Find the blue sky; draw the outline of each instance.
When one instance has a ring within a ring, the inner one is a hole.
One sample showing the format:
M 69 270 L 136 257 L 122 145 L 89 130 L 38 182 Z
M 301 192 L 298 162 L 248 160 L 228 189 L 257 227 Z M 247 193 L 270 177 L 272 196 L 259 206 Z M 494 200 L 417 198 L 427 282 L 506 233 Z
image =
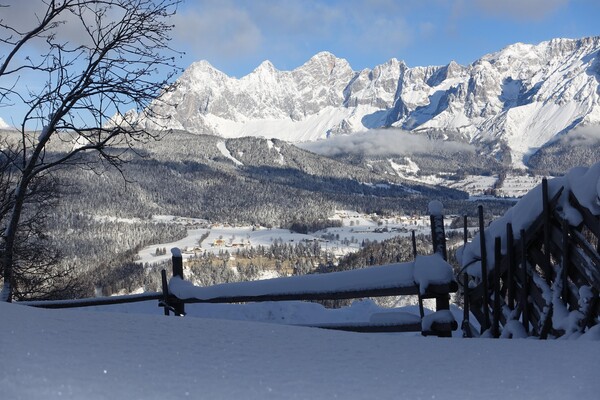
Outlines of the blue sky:
M 348 60 L 354 70 L 373 67 L 394 58 L 405 61 L 409 66 L 444 65 L 453 60 L 465 66 L 486 54 L 497 51 L 510 44 L 518 42 L 536 44 L 542 41 L 560 37 L 575 38 L 600 35 L 600 0 L 320 0 L 188 0 L 183 2 L 173 20 L 174 24 L 172 47 L 186 53 L 179 61 L 180 67 L 185 68 L 195 61 L 208 60 L 212 65 L 231 76 L 241 77 L 249 73 L 264 60 L 270 60 L 279 70 L 291 70 L 301 65 L 317 52 L 326 51 Z M 18 0 L 0 0 L 1 4 L 10 3 L 11 14 L 9 19 L 19 26 L 19 19 L 30 20 L 34 2 Z M 12 107 L 0 107 L 0 118 L 10 123 L 20 120 L 13 117 L 23 111 Z M 42 87 L 44 83 L 21 79 L 30 87 Z M 2 9 L 2 15 L 8 18 L 8 9 Z
M 298 67 L 319 51 L 330 51 L 339 57 L 347 59 L 355 70 L 373 67 L 394 57 L 405 61 L 409 66 L 442 65 L 454 60 L 461 64 L 469 64 L 485 54 L 497 51 L 514 42 L 535 43 L 559 37 L 575 38 L 600 35 L 600 0 L 341 0 L 319 1 L 289 0 L 204 0 L 185 2 L 176 18 L 175 45 L 187 52 L 182 61 L 184 67 L 195 61 L 204 59 L 227 74 L 239 77 L 250 72 L 267 58 L 280 70 L 288 70 Z

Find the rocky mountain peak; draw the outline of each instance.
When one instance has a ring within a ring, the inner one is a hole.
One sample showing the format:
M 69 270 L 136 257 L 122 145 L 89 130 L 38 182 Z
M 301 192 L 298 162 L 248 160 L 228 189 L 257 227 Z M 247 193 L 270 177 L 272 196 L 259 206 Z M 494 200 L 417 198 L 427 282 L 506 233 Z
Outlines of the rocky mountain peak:
M 230 78 L 204 61 L 192 64 L 181 76 L 179 90 L 168 95 L 167 104 L 177 104 L 177 108 L 161 105 L 163 113 L 171 116 L 173 127 L 194 132 L 207 132 L 229 137 L 252 135 L 294 141 L 325 139 L 334 133 L 350 133 L 384 127 L 396 127 L 417 132 L 443 132 L 445 137 L 481 144 L 492 152 L 509 152 L 498 156 L 512 158 L 514 165 L 522 165 L 532 153 L 558 135 L 562 135 L 580 125 L 600 122 L 600 37 L 577 39 L 555 39 L 535 45 L 516 43 L 464 66 L 452 61 L 444 66 L 407 67 L 404 62 L 393 59 L 372 69 L 354 71 L 348 62 L 328 52 L 318 53 L 293 71 L 279 71 L 267 60 L 242 79 Z
M 265 60 L 250 74 L 273 74 L 277 72 L 277 70 L 270 60 Z

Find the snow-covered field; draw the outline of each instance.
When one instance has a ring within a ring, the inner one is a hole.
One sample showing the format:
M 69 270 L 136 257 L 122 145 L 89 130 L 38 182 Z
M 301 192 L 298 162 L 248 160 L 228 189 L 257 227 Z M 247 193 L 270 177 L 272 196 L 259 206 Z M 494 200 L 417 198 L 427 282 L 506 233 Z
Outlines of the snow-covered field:
M 561 341 L 470 339 L 447 339 L 389 334 L 358 334 L 244 321 L 70 310 L 44 310 L 0 302 L 0 355 L 0 391 L 2 399 L 292 399 L 391 399 L 596 399 L 600 392 L 597 370 L 600 348 L 596 343 L 583 340 Z
M 497 176 L 486 176 L 468 175 L 462 180 L 455 182 L 446 182 L 445 184 L 450 187 L 454 189 L 462 190 L 466 192 L 471 196 L 483 195 L 486 191 L 490 190 L 497 181 L 498 180 Z
M 532 188 L 541 183 L 543 176 L 515 175 L 507 175 L 504 181 L 502 186 L 497 190 L 497 196 L 502 197 L 512 197 L 519 198 L 523 196 L 531 190 Z
M 445 178 L 443 175 L 418 176 L 419 166 L 406 157 L 407 165 L 402 165 L 390 162 L 399 177 L 411 181 L 431 185 L 438 185 L 464 191 L 472 197 L 477 198 L 485 194 L 494 188 L 498 181 L 498 176 L 468 175 L 458 181 Z M 515 175 L 509 174 L 502 183 L 496 187 L 496 196 L 501 197 L 520 198 L 542 181 L 543 176 Z
M 373 215 L 366 215 L 351 211 L 337 211 L 330 219 L 342 222 L 342 227 L 336 228 L 329 228 L 310 234 L 295 233 L 285 229 L 268 228 L 255 226 L 228 226 L 220 224 L 210 224 L 203 220 L 199 220 L 169 216 L 160 216 L 154 217 L 162 222 L 184 224 L 189 227 L 187 237 L 171 243 L 160 243 L 149 246 L 140 251 L 138 262 L 143 263 L 156 263 L 170 259 L 170 253 L 162 255 L 156 255 L 156 248 L 164 248 L 169 249 L 175 247 L 182 249 L 184 259 L 207 252 L 217 254 L 223 250 L 233 254 L 237 249 L 261 246 L 268 247 L 276 242 L 291 244 L 318 242 L 321 248 L 336 257 L 358 250 L 363 241 L 380 241 L 392 238 L 396 236 L 409 236 L 414 229 L 417 234 L 429 232 L 429 216 L 400 216 L 388 218 L 379 218 Z M 200 244 L 200 239 L 208 234 Z M 450 223 L 450 217 L 446 221 Z
M 519 175 L 511 174 L 507 175 L 502 183 L 498 183 L 499 177 L 496 175 L 487 176 L 481 175 L 467 175 L 460 180 L 448 179 L 446 175 L 442 173 L 434 175 L 419 175 L 420 168 L 417 163 L 408 157 L 404 157 L 404 164 L 399 164 L 390 159 L 388 161 L 395 172 L 399 177 L 413 182 L 431 185 L 438 185 L 464 191 L 473 197 L 478 197 L 483 195 L 495 188 L 497 197 L 510 197 L 517 198 L 521 197 L 542 181 L 543 176 L 531 176 L 524 173 Z

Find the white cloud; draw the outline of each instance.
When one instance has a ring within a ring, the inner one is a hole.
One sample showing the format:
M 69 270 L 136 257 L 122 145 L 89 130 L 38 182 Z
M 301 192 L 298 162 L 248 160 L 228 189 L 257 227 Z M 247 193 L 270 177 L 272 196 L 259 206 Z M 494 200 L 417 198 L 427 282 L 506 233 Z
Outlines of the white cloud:
M 349 154 L 353 154 L 373 157 L 374 156 L 402 156 L 419 153 L 432 153 L 439 152 L 440 148 L 440 141 L 436 140 L 432 140 L 423 135 L 409 133 L 405 131 L 394 129 L 386 129 L 382 130 L 370 130 L 366 132 L 347 135 L 335 136 L 329 139 L 322 141 L 305 143 L 301 146 L 310 151 L 320 154 L 330 156 Z M 474 151 L 474 147 L 468 144 L 451 141 L 443 141 L 443 150 L 446 152 Z

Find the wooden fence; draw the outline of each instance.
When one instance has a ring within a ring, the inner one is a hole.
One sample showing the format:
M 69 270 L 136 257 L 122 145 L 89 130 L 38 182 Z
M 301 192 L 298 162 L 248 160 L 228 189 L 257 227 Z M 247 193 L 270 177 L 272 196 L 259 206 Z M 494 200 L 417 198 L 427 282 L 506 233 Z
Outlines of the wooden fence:
M 494 337 L 511 335 L 507 326 L 511 320 L 520 321 L 526 334 L 544 339 L 583 332 L 597 323 L 600 310 L 599 292 L 600 288 L 600 219 L 581 205 L 572 193 L 567 193 L 570 204 L 584 217 L 580 226 L 572 227 L 561 215 L 558 200 L 562 193 L 562 188 L 553 198 L 549 198 L 548 183 L 544 178 L 542 185 L 542 212 L 526 230 L 519 231 L 519 240 L 514 239 L 512 224 L 507 224 L 504 239 L 506 252 L 502 252 L 501 237 L 494 238 L 494 254 L 486 254 L 483 208 L 479 206 L 481 273 L 480 282 L 474 287 L 468 287 L 475 279 L 464 272 L 462 283 L 465 299 L 463 330 L 466 337 L 476 335 L 469 323 L 469 311 L 474 315 L 481 327 L 480 333 L 487 331 Z M 558 317 L 559 312 L 562 317 L 568 312 L 576 323 L 565 327 L 565 320 Z M 494 268 L 490 273 L 488 267 L 493 256 Z M 466 220 L 465 216 L 465 240 L 466 244 Z
M 481 277 L 470 276 L 465 270 L 461 277 L 464 299 L 463 333 L 468 338 L 487 332 L 494 337 L 511 336 L 510 321 L 519 321 L 525 333 L 542 339 L 583 332 L 597 323 L 600 312 L 600 219 L 580 204 L 572 193 L 567 193 L 570 204 L 581 214 L 583 220 L 579 226 L 573 227 L 561 216 L 559 203 L 560 191 L 550 199 L 547 183 L 545 179 L 542 184 L 542 212 L 516 239 L 510 222 L 506 227 L 504 253 L 500 237 L 494 239 L 495 244 L 493 254 L 486 254 L 486 233 L 483 215 L 483 207 L 479 206 Z M 419 295 L 420 318 L 411 322 L 392 324 L 323 324 L 318 327 L 363 332 L 423 331 L 423 298 L 436 298 L 436 311 L 449 310 L 449 294 L 457 291 L 456 281 L 446 285 L 430 285 L 426 294 L 421 296 L 417 285 L 390 287 L 364 287 L 360 290 L 344 291 L 323 290 L 319 292 L 289 294 L 277 292 L 251 296 L 221 296 L 199 299 L 179 299 L 169 291 L 166 272 L 162 270 L 162 292 L 139 295 L 65 301 L 23 302 L 28 305 L 47 308 L 66 308 L 118 304 L 152 300 L 158 300 L 166 315 L 185 315 L 185 304 L 198 303 L 236 303 L 292 300 L 305 301 L 349 299 L 369 297 Z M 446 250 L 443 215 L 431 213 L 432 238 L 434 251 L 446 258 Z M 450 336 L 452 330 L 457 329 L 455 321 L 445 323 L 434 322 L 423 334 L 436 334 L 440 336 Z M 180 256 L 173 258 L 173 275 L 183 279 L 183 264 Z M 556 315 L 570 314 L 575 324 L 565 327 Z M 476 333 L 469 319 L 472 314 L 482 328 Z M 467 244 L 467 221 L 465 216 L 464 240 Z M 413 231 L 413 250 L 416 257 L 416 249 Z M 493 259 L 494 269 L 488 268 L 488 264 Z
M 71 308 L 128 303 L 155 300 L 159 300 L 159 306 L 164 308 L 164 314 L 185 315 L 185 304 L 200 303 L 238 303 L 276 301 L 310 301 L 352 299 L 389 296 L 418 296 L 420 313 L 412 318 L 401 318 L 396 322 L 392 321 L 342 324 L 337 323 L 309 325 L 314 327 L 359 332 L 420 332 L 424 335 L 435 335 L 448 338 L 452 331 L 457 329 L 457 323 L 452 317 L 424 322 L 426 318 L 423 307 L 423 299 L 436 299 L 436 312 L 449 313 L 449 294 L 458 291 L 458 285 L 455 280 L 442 284 L 429 284 L 425 293 L 421 293 L 419 285 L 414 282 L 404 285 L 382 287 L 378 285 L 371 286 L 365 285 L 355 290 L 324 290 L 299 293 L 289 293 L 274 291 L 257 295 L 237 295 L 217 296 L 199 299 L 195 298 L 180 299 L 170 291 L 166 271 L 162 270 L 162 292 L 148 293 L 138 295 L 63 301 L 48 301 L 22 302 L 22 304 L 45 308 Z M 446 247 L 443 218 L 441 214 L 431 215 L 432 237 L 435 251 L 446 260 Z M 175 251 L 172 258 L 173 277 L 184 278 L 183 261 L 181 254 Z M 415 236 L 413 231 L 413 251 L 416 258 L 416 249 Z M 243 285 L 251 286 L 255 282 L 244 282 Z M 283 280 L 287 278 L 277 278 Z
M 325 289 L 317 291 L 291 292 L 275 290 L 257 294 L 231 294 L 210 296 L 201 298 L 189 298 L 181 299 L 169 291 L 166 275 L 164 269 L 162 274 L 163 290 L 163 297 L 160 302 L 160 306 L 164 307 L 166 316 L 172 311 L 175 315 L 185 315 L 185 304 L 204 303 L 237 303 L 291 301 L 308 301 L 353 299 L 373 297 L 414 295 L 419 297 L 419 300 L 431 298 L 436 300 L 436 311 L 449 311 L 449 294 L 457 291 L 458 285 L 453 279 L 450 283 L 439 284 L 429 284 L 425 293 L 420 293 L 419 285 L 413 282 L 407 285 L 401 285 L 382 287 L 378 285 L 369 286 L 366 282 L 360 289 L 340 290 L 331 290 Z M 352 323 L 344 324 L 334 323 L 305 325 L 321 328 L 361 332 L 420 332 L 424 335 L 451 336 L 451 331 L 458 329 L 453 317 L 450 321 L 434 321 L 424 329 L 423 319 L 424 314 L 421 306 L 421 315 L 411 319 L 403 318 L 397 322 L 384 321 L 386 322 Z M 173 255 L 173 276 L 183 279 L 182 259 L 180 255 Z M 236 284 L 242 289 L 251 289 L 256 282 L 245 282 Z M 272 280 L 276 287 L 278 282 L 282 283 L 291 278 L 277 278 Z M 320 278 L 318 274 L 313 276 L 317 282 Z M 356 271 L 346 271 L 338 274 L 352 273 Z M 367 269 L 376 269 L 382 267 L 368 267 Z

